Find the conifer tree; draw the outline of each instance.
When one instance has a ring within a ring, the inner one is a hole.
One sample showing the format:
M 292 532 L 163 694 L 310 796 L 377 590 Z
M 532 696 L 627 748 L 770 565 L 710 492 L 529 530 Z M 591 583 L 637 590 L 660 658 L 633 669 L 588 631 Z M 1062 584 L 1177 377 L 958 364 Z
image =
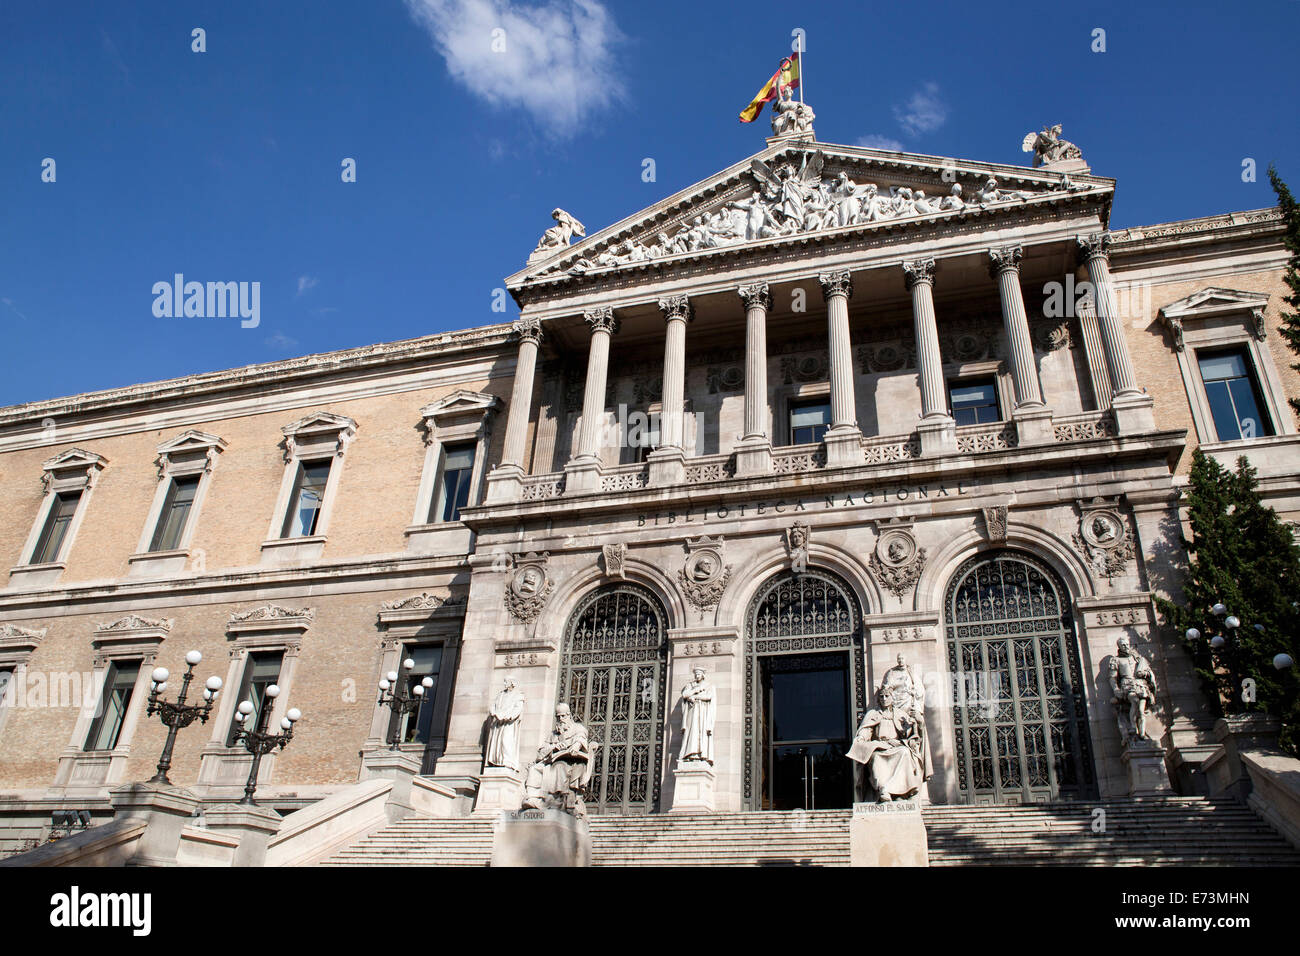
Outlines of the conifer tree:
M 1274 660 L 1281 653 L 1300 661 L 1300 551 L 1288 526 L 1260 499 L 1255 471 L 1244 456 L 1238 459 L 1236 471 L 1231 473 L 1197 449 L 1194 453 L 1187 498 L 1193 540 L 1183 542 L 1192 556 L 1181 604 L 1158 598 L 1156 604 L 1167 625 L 1176 628 L 1212 701 L 1223 714 L 1265 711 L 1283 722 L 1282 747 L 1300 756 L 1300 683 L 1295 665 L 1278 670 Z M 1210 609 L 1221 602 L 1228 612 L 1219 618 Z M 1224 626 L 1229 615 L 1241 622 L 1235 630 Z M 1219 649 L 1210 643 L 1217 634 L 1227 638 Z
M 1282 300 L 1291 308 L 1281 314 L 1280 333 L 1292 351 L 1300 356 L 1300 208 L 1286 184 L 1279 176 L 1274 165 L 1270 164 L 1268 171 L 1270 182 L 1277 196 L 1285 227 L 1284 243 L 1290 254 L 1283 278 L 1291 292 Z M 1300 413 L 1300 398 L 1293 398 L 1289 401 L 1296 413 Z M 1300 372 L 1300 362 L 1291 366 Z

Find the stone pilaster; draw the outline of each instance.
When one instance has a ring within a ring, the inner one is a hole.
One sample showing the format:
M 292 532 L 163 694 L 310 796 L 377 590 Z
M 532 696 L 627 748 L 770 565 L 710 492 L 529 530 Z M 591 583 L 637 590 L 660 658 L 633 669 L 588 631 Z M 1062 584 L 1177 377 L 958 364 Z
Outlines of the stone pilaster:
M 1019 265 L 1023 251 L 1021 246 L 1015 245 L 990 250 L 990 275 L 997 281 L 1005 330 L 1010 348 L 1010 362 L 1015 388 L 1016 405 L 1011 416 L 1016 423 L 1019 445 L 1051 443 L 1054 439 L 1050 412 L 1042 398 L 1020 283 Z
M 584 312 L 584 318 L 591 329 L 591 340 L 585 384 L 582 416 L 577 449 L 573 457 L 566 466 L 566 491 L 574 492 L 598 491 L 600 486 L 599 442 L 604 410 L 604 402 L 608 371 L 610 340 L 618 327 L 618 320 L 614 317 L 612 308 L 605 306 Z
M 517 500 L 521 495 L 523 470 L 522 466 L 525 449 L 528 422 L 531 415 L 532 396 L 537 356 L 542 335 L 540 321 L 535 317 L 522 317 L 514 323 L 513 329 L 520 339 L 501 462 L 488 476 L 488 502 Z
M 766 335 L 766 319 L 772 303 L 767 281 L 761 281 L 738 288 L 738 292 L 746 307 L 746 367 L 744 418 L 744 433 L 736 448 L 736 475 L 741 477 L 772 472 L 771 439 L 767 429 L 768 409 Z
M 956 451 L 955 423 L 948 411 L 933 296 L 933 286 L 936 263 L 932 257 L 902 263 L 905 283 L 912 296 L 914 325 L 922 403 L 921 422 L 918 428 L 921 442 L 922 455 L 946 454 Z
M 666 327 L 660 430 L 660 446 L 648 456 L 650 485 L 680 484 L 685 478 L 684 419 L 685 387 L 685 347 L 686 327 L 693 317 L 693 310 L 687 295 L 674 295 L 659 300 L 659 306 L 665 315 Z
M 828 310 L 828 342 L 832 421 L 825 437 L 828 466 L 860 465 L 863 460 L 860 430 L 857 423 L 848 314 L 848 301 L 852 294 L 851 275 L 847 270 L 820 274 L 818 278 Z
M 1114 391 L 1112 402 L 1117 426 L 1122 435 L 1154 430 L 1153 400 L 1138 387 L 1109 269 L 1109 234 L 1100 232 L 1076 237 L 1078 248 L 1093 289 L 1096 311 Z

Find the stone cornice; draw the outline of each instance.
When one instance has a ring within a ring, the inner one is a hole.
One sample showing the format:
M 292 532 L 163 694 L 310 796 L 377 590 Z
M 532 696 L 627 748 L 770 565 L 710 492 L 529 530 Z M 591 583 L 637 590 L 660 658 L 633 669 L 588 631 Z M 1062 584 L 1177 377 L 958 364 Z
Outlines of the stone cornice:
M 278 361 L 45 400 L 0 408 L 0 431 L 12 426 L 38 424 L 46 417 L 82 417 L 95 412 L 116 412 L 144 405 L 181 402 L 224 392 L 234 392 L 272 382 L 281 387 L 287 383 L 402 363 L 441 358 L 481 349 L 496 348 L 510 342 L 511 324 L 502 324 L 311 355 Z
M 1281 237 L 1284 231 L 1280 207 L 1266 207 L 1259 209 L 1234 212 L 1224 214 L 1110 231 L 1111 256 L 1164 250 L 1192 243 L 1218 242 L 1233 239 L 1257 237 Z

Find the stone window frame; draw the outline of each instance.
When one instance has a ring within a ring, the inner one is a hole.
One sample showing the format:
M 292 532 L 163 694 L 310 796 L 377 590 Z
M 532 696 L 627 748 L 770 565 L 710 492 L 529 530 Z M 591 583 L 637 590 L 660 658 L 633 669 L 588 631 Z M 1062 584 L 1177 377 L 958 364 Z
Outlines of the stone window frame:
M 77 448 L 72 448 L 45 461 L 41 478 L 45 493 L 30 531 L 22 549 L 18 566 L 10 570 L 10 585 L 20 583 L 33 586 L 43 586 L 55 583 L 66 567 L 66 559 L 72 548 L 100 475 L 109 462 L 105 457 Z M 80 498 L 54 561 L 33 564 L 32 560 L 59 493 L 80 491 Z
M 1265 314 L 1269 294 L 1211 287 L 1164 306 L 1159 311 L 1160 319 L 1169 333 L 1170 343 L 1178 362 L 1197 438 L 1200 445 L 1228 448 L 1245 448 L 1275 436 L 1294 435 L 1296 430 L 1283 384 L 1267 344 Z M 1249 361 L 1259 389 L 1263 413 L 1268 415 L 1274 435 L 1219 441 L 1199 367 L 1198 353 L 1241 348 Z
M 306 607 L 295 609 L 275 604 L 267 604 L 231 614 L 227 626 L 229 661 L 222 692 L 209 724 L 209 737 L 201 752 L 198 784 L 202 787 L 229 791 L 242 790 L 248 776 L 252 758 L 242 745 L 227 747 L 225 743 L 232 725 L 245 669 L 252 653 L 264 651 L 281 652 L 283 656 L 277 683 L 280 693 L 273 703 L 268 723 L 271 732 L 277 732 L 281 719 L 291 706 L 290 700 L 301 659 L 303 641 L 315 618 L 315 608 Z M 258 779 L 259 787 L 271 783 L 277 751 L 263 757 Z
M 174 573 L 184 570 L 190 557 L 190 548 L 195 531 L 211 482 L 211 476 L 219 455 L 228 445 L 219 437 L 191 429 L 157 446 L 156 464 L 158 479 L 153 499 L 135 553 L 127 558 L 133 573 Z M 176 549 L 151 552 L 150 547 L 175 478 L 195 476 L 200 477 L 189 515 Z
M 171 619 L 150 619 L 131 614 L 115 621 L 98 626 L 93 633 L 91 644 L 94 655 L 92 665 L 92 685 L 96 688 L 93 707 L 81 707 L 70 739 L 59 759 L 54 786 L 56 792 L 91 790 L 97 791 L 123 782 L 131 752 L 134 735 L 145 714 L 154 665 L 173 624 Z M 140 665 L 129 704 L 114 749 L 106 751 L 86 751 L 84 747 L 88 733 L 101 703 L 110 663 L 138 660 Z
M 991 378 L 995 384 L 1000 414 L 999 423 L 1011 422 L 1015 405 L 1014 382 L 1009 370 L 1001 359 L 957 363 L 945 363 L 942 367 L 944 386 L 944 395 L 947 414 L 951 417 L 953 413 L 950 397 L 952 385 L 966 380 Z M 991 427 L 992 423 L 986 423 L 983 427 Z
M 793 403 L 823 398 L 829 406 L 831 399 L 831 390 L 829 380 L 776 386 L 775 390 L 773 412 L 779 412 L 774 423 L 779 427 L 779 432 L 774 435 L 773 447 L 793 447 L 790 417 Z
M 443 651 L 430 726 L 430 736 L 426 743 L 398 744 L 398 750 L 415 756 L 421 763 L 421 774 L 431 774 L 433 765 L 446 749 L 450 714 L 461 644 L 466 606 L 464 598 L 444 598 L 425 593 L 385 603 L 378 612 L 377 626 L 381 631 L 378 662 L 371 689 L 375 702 L 372 711 L 370 729 L 362 748 L 363 760 L 389 749 L 390 708 L 379 703 L 378 681 L 389 672 L 401 673 L 399 652 L 402 647 L 413 644 L 442 644 Z
M 285 561 L 315 560 L 321 556 L 327 539 L 329 524 L 337 497 L 347 451 L 356 434 L 357 423 L 348 417 L 320 410 L 282 428 L 285 466 L 279 491 L 268 528 L 266 540 L 261 544 L 262 563 L 279 563 Z M 331 466 L 314 532 L 311 536 L 282 537 L 297 480 L 304 463 L 331 458 Z
M 4 728 L 9 712 L 15 708 L 11 694 L 25 693 L 27 665 L 44 638 L 48 629 L 23 628 L 9 623 L 0 624 L 0 670 L 10 670 L 12 674 L 9 685 L 0 695 L 0 745 L 2 745 Z
M 420 428 L 424 435 L 425 457 L 411 522 L 404 532 L 408 551 L 466 554 L 470 550 L 470 532 L 462 521 L 431 520 L 431 511 L 440 482 L 444 446 L 473 443 L 474 458 L 467 508 L 483 501 L 493 415 L 503 404 L 500 398 L 484 393 L 460 389 L 421 408 Z

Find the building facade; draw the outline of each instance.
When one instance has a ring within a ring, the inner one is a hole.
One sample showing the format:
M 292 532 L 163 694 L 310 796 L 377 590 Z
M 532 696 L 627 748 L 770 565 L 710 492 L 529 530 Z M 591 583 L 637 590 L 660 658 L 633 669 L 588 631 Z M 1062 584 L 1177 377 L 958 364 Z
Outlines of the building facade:
M 1197 793 L 1199 763 L 1213 750 L 1212 713 L 1176 640 L 1155 618 L 1153 594 L 1177 595 L 1182 566 L 1180 492 L 1195 446 L 1229 463 L 1244 453 L 1260 471 L 1263 494 L 1286 519 L 1300 520 L 1300 441 L 1287 400 L 1300 386 L 1277 328 L 1286 255 L 1276 208 L 1111 232 L 1113 183 L 1076 159 L 1031 168 L 817 143 L 810 130 L 772 138 L 762 152 L 576 243 L 583 227 L 564 212 L 508 286 L 521 312 L 513 323 L 0 409 L 0 550 L 11 569 L 0 593 L 0 838 L 9 849 L 47 832 L 54 812 L 108 813 L 108 788 L 152 775 L 166 730 L 144 712 L 154 667 L 179 674 L 192 648 L 226 684 L 209 723 L 181 732 L 170 777 L 213 803 L 241 794 L 250 759 L 229 737 L 238 702 L 304 712 L 291 745 L 261 764 L 262 801 L 288 812 L 365 776 L 393 738 L 463 813 L 518 801 L 518 774 L 483 766 L 489 708 L 508 678 L 526 698 L 518 733 L 521 767 L 550 733 L 556 704 L 568 702 L 599 746 L 589 808 L 605 814 L 848 806 L 863 787 L 843 755 L 887 670 L 903 659 L 925 691 L 925 733 L 934 769 L 921 794 L 930 803 L 1008 803 L 1125 795 L 1153 785 Z M 1151 662 L 1159 691 L 1147 730 L 1157 750 L 1158 779 L 1139 779 L 1118 731 L 1107 667 L 1121 636 Z M 679 774 L 683 689 L 698 666 L 717 692 L 708 774 Z M 378 702 L 378 681 L 395 670 L 402 685 L 431 684 L 419 711 L 397 718 Z

